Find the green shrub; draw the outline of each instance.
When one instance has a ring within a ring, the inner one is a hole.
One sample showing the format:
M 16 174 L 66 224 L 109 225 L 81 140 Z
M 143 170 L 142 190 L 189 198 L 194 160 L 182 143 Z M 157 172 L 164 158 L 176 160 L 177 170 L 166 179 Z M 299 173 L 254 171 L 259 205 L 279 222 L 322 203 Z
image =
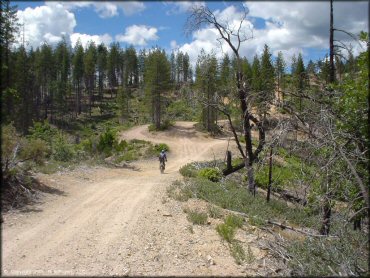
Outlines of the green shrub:
M 52 128 L 46 119 L 44 122 L 34 122 L 32 127 L 29 128 L 29 134 L 27 137 L 31 139 L 40 139 L 50 143 L 53 141 L 54 136 L 56 136 L 58 132 L 57 128 Z
M 13 155 L 13 153 L 15 150 L 17 145 L 19 144 L 20 138 L 16 131 L 15 126 L 14 128 L 13 124 L 9 124 L 5 126 L 2 126 L 1 141 L 1 155 L 2 165 L 5 165 L 7 160 L 10 160 Z
M 222 174 L 220 170 L 215 168 L 204 168 L 199 171 L 198 176 L 206 178 L 211 181 L 213 182 L 217 182 L 222 178 Z
M 119 143 L 115 144 L 115 146 L 114 147 L 117 152 L 121 152 L 125 150 L 126 149 L 128 145 L 127 141 L 123 140 L 122 139 Z
M 158 153 L 162 151 L 163 150 L 165 150 L 167 153 L 170 149 L 169 146 L 167 144 L 163 143 L 158 143 L 160 144 L 155 144 L 154 147 L 155 149 Z
M 216 230 L 221 237 L 228 242 L 231 243 L 235 235 L 235 227 L 230 226 L 225 223 L 224 223 L 217 225 Z
M 189 210 L 191 211 L 187 211 L 187 219 L 194 224 L 199 225 L 203 225 L 207 223 L 207 221 L 208 217 L 206 213 L 202 212 L 193 211 Z
M 97 149 L 100 153 L 104 153 L 107 156 L 111 155 L 113 147 L 116 145 L 115 133 L 111 129 L 107 129 L 106 131 L 99 136 L 99 140 L 97 145 Z
M 190 163 L 183 166 L 179 169 L 180 174 L 185 177 L 196 177 L 198 174 L 198 172 L 194 166 Z
M 74 150 L 73 145 L 69 144 L 64 136 L 60 133 L 56 138 L 54 143 L 52 147 L 53 151 L 53 155 L 54 159 L 60 161 L 64 161 L 64 162 L 73 160 L 76 154 Z
M 49 154 L 50 156 L 50 149 L 45 141 L 40 139 L 31 139 L 29 140 L 25 140 L 21 150 L 20 155 L 21 159 L 31 159 L 37 164 L 41 165 L 44 163 L 45 159 Z
M 244 221 L 242 217 L 233 214 L 229 214 L 225 219 L 224 223 L 232 227 L 236 228 L 240 228 L 244 225 L 243 224 Z

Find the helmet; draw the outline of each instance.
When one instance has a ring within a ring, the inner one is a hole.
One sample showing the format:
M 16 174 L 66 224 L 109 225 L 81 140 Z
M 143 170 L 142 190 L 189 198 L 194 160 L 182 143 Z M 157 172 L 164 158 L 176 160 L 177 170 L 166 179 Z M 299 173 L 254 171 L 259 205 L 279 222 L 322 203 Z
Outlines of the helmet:
M 166 151 L 163 149 L 162 148 L 161 153 L 164 153 Z

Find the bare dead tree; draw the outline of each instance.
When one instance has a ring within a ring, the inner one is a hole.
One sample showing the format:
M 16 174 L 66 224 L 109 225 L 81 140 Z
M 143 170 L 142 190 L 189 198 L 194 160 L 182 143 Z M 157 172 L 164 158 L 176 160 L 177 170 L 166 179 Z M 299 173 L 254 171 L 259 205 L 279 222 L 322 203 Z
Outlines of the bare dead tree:
M 246 32 L 245 20 L 247 15 L 247 9 L 242 5 L 242 12 L 237 24 L 219 18 L 206 6 L 201 6 L 194 6 L 189 10 L 189 14 L 186 25 L 186 30 L 188 34 L 192 32 L 200 29 L 204 26 L 211 26 L 217 30 L 220 37 L 218 40 L 221 45 L 223 41 L 229 46 L 235 55 L 237 64 L 236 83 L 240 104 L 241 114 L 243 118 L 243 133 L 245 141 L 245 150 L 244 152 L 240 146 L 239 150 L 244 160 L 244 165 L 247 171 L 248 181 L 248 187 L 251 193 L 255 194 L 256 190 L 254 176 L 253 165 L 262 149 L 265 143 L 265 134 L 263 126 L 257 118 L 253 116 L 248 106 L 249 87 L 243 75 L 242 70 L 241 59 L 239 51 L 242 44 L 252 38 L 253 34 L 248 35 Z M 253 122 L 258 127 L 259 133 L 259 144 L 254 152 L 252 148 L 252 139 L 251 130 Z M 237 134 L 233 132 L 237 144 L 240 145 Z M 232 125 L 230 116 L 228 118 L 231 126 Z

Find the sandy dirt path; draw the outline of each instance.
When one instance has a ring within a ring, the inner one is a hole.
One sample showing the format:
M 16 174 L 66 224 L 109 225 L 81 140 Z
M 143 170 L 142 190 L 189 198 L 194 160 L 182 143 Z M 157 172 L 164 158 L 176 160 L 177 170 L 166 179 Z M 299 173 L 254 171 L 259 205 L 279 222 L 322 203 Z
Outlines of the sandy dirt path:
M 164 174 L 160 175 L 157 160 L 147 160 L 134 163 L 135 170 L 98 167 L 80 167 L 72 171 L 38 176 L 41 181 L 58 190 L 59 194 L 46 194 L 40 203 L 19 211 L 15 211 L 5 214 L 2 227 L 2 275 L 135 275 L 227 275 L 258 274 L 258 267 L 254 268 L 236 265 L 227 246 L 217 234 L 212 223 L 206 226 L 194 226 L 193 231 L 189 233 L 189 225 L 181 203 L 168 198 L 166 194 L 166 187 L 180 177 L 178 169 L 187 162 L 204 160 L 215 155 L 218 159 L 223 157 L 227 144 L 227 139 L 212 139 L 195 131 L 191 122 L 179 122 L 168 132 L 149 133 L 146 126 L 140 126 L 123 133 L 121 139 L 143 139 L 155 142 L 166 142 L 172 151 L 168 154 L 168 163 Z M 257 249 L 257 259 L 260 254 Z

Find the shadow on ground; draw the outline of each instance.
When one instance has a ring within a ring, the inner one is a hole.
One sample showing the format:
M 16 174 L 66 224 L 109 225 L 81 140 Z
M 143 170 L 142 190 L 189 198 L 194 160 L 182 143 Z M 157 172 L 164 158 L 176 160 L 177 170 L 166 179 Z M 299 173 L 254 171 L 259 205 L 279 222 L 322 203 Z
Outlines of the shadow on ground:
M 67 196 L 67 194 L 63 191 L 45 184 L 37 179 L 26 174 L 21 174 L 23 175 L 18 175 L 4 182 L 1 189 L 1 202 L 2 212 L 6 212 L 13 209 L 16 209 L 26 213 L 31 212 L 41 212 L 42 210 L 33 206 L 43 203 L 41 198 L 43 194 L 49 194 L 61 196 Z

